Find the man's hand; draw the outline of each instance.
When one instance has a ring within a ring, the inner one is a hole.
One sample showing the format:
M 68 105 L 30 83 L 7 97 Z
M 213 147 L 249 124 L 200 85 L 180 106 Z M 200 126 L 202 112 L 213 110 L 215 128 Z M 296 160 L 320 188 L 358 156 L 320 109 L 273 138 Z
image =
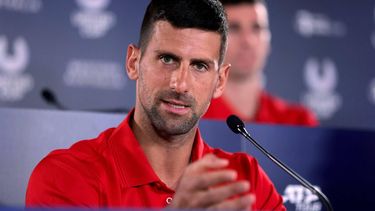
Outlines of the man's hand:
M 224 159 L 219 158 L 212 154 L 210 154 L 205 156 L 201 159 L 193 163 L 187 167 L 176 189 L 176 192 L 170 208 L 201 208 L 218 209 L 241 210 L 250 210 L 256 198 L 252 195 L 247 193 L 250 189 L 250 185 L 248 181 L 236 181 L 237 175 L 236 171 L 223 168 L 229 165 L 229 161 Z

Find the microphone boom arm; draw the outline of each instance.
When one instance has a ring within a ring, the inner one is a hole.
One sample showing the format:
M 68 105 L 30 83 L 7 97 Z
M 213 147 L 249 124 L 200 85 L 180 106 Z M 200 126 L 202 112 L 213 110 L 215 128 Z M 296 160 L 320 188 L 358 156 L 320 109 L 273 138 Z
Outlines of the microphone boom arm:
M 232 115 L 227 118 L 227 123 L 230 129 L 235 133 L 239 133 L 242 135 L 254 145 L 265 155 L 282 169 L 290 175 L 299 182 L 306 188 L 319 197 L 319 199 L 323 202 L 325 206 L 329 211 L 333 211 L 333 208 L 328 198 L 323 193 L 302 177 L 297 173 L 287 166 L 274 156 L 265 149 L 252 138 L 247 131 L 245 127 L 243 122 L 237 117 L 233 115 Z
M 249 134 L 246 129 L 246 128 L 242 127 L 244 128 L 238 128 L 238 131 L 254 145 L 264 154 L 281 168 L 308 189 L 314 194 L 318 196 L 323 202 L 327 208 L 328 210 L 333 211 L 333 208 L 329 200 L 320 190 L 316 188 L 310 183 L 302 177 L 297 173 L 287 166 L 282 162 L 274 156 L 271 154 L 254 140 Z

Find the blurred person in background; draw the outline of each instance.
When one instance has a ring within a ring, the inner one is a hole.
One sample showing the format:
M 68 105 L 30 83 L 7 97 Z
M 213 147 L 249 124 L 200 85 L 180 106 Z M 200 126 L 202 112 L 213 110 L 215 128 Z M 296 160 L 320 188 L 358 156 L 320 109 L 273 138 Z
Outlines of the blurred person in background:
M 210 107 L 204 118 L 209 119 L 224 120 L 231 114 L 235 114 L 246 122 L 267 123 L 312 126 L 317 126 L 318 122 L 313 114 L 303 106 L 289 103 L 282 99 L 271 95 L 264 90 L 263 79 L 263 69 L 270 51 L 271 34 L 269 29 L 268 12 L 264 0 L 221 0 L 226 12 L 229 26 L 228 41 L 228 47 L 224 62 L 231 64 L 228 81 L 226 87 L 222 96 L 212 100 Z

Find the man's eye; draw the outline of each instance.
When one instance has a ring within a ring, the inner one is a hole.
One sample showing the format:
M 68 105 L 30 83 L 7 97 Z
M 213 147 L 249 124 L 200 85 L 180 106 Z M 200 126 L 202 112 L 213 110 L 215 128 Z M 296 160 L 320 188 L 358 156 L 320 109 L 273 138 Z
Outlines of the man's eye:
M 267 30 L 267 26 L 262 25 L 258 23 L 254 24 L 253 24 L 252 28 L 252 32 L 259 33 Z
M 240 26 L 237 24 L 230 24 L 229 27 L 229 32 L 232 33 L 238 33 L 240 30 Z
M 161 55 L 160 60 L 165 64 L 171 64 L 175 61 L 174 60 L 172 57 L 168 56 L 164 56 L 166 55 L 162 56 Z
M 202 72 L 209 70 L 208 69 L 207 65 L 206 65 L 202 63 L 196 63 L 195 65 L 194 63 L 194 68 L 199 71 Z

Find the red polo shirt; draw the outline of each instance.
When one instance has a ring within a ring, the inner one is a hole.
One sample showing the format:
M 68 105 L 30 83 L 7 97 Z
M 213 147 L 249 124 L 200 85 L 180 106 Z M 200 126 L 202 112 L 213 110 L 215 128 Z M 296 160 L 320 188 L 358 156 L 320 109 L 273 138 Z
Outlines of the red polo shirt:
M 153 170 L 128 124 L 134 113 L 130 113 L 126 119 L 116 128 L 109 129 L 100 134 L 97 138 L 78 142 L 68 149 L 55 150 L 45 157 L 35 168 L 30 178 L 26 195 L 26 206 L 57 206 L 61 207 L 70 206 L 101 207 L 136 207 L 159 208 L 165 207 L 173 198 L 174 190 L 170 189 L 161 181 Z M 275 210 L 285 210 L 281 197 L 276 191 L 273 185 L 255 159 L 243 153 L 228 153 L 218 149 L 213 149 L 202 140 L 198 129 L 192 153 L 192 161 L 198 160 L 206 154 L 212 153 L 221 158 L 227 158 L 230 162 L 229 168 L 235 169 L 238 173 L 238 179 L 248 179 L 251 184 L 251 192 L 256 195 L 256 202 L 253 207 L 254 209 Z
M 290 104 L 280 98 L 275 97 L 270 95 L 263 91 L 260 96 L 259 102 L 259 106 L 254 119 L 249 119 L 244 117 L 240 114 L 222 97 L 213 99 L 209 108 L 203 118 L 209 119 L 224 120 L 230 115 L 234 114 L 238 116 L 246 122 L 266 123 L 279 124 L 293 125 L 312 126 L 317 126 L 318 122 L 315 117 L 316 116 L 304 107 L 299 105 L 294 104 Z

